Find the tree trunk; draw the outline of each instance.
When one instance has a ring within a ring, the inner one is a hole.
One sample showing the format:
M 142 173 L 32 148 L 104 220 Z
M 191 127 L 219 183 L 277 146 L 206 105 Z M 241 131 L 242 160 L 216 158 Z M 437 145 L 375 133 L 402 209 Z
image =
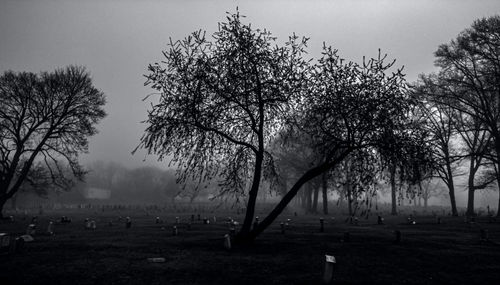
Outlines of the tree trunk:
M 254 172 L 252 184 L 249 194 L 246 212 L 244 222 L 240 231 L 238 234 L 239 236 L 243 236 L 247 235 L 250 231 L 254 218 L 256 201 L 260 183 L 261 177 L 261 172 L 263 160 L 263 153 L 256 154 L 256 159 Z
M 397 215 L 397 209 L 396 202 L 397 204 L 396 197 L 396 178 L 395 180 L 396 172 L 396 168 L 395 164 L 394 164 L 390 166 L 390 176 L 391 196 L 391 215 Z
M 445 158 L 446 167 L 447 175 L 449 178 L 448 184 L 450 200 L 452 212 L 453 217 L 454 216 L 458 216 L 458 211 L 457 211 L 455 195 L 454 189 L 453 174 L 451 167 L 451 164 L 450 159 L 448 153 Z
M 323 174 L 322 179 L 322 189 L 323 207 L 323 213 L 324 215 L 328 215 L 328 203 L 327 188 L 328 184 L 327 175 L 325 174 Z
M 469 216 L 474 216 L 474 199 L 475 193 L 474 178 L 475 174 L 474 165 L 474 157 L 471 157 L 469 170 L 468 185 L 468 198 L 466 215 Z
M 318 200 L 319 196 L 319 187 L 315 187 L 313 188 L 314 194 L 312 208 L 312 213 L 317 213 Z M 316 186 L 315 184 L 314 186 Z

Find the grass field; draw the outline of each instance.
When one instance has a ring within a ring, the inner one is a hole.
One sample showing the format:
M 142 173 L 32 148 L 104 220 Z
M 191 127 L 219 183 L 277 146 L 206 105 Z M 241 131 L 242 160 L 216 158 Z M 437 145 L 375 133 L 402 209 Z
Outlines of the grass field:
M 319 232 L 319 216 L 307 215 L 283 215 L 250 246 L 233 248 L 230 252 L 223 248 L 223 237 L 228 231 L 228 227 L 223 220 L 229 216 L 241 221 L 243 217 L 230 213 L 217 213 L 217 222 L 206 225 L 196 219 L 188 230 L 187 223 L 191 218 L 191 213 L 146 213 L 142 211 L 101 212 L 77 210 L 71 212 L 49 212 L 39 217 L 36 240 L 25 245 L 25 252 L 11 256 L 0 254 L 0 284 L 239 284 L 320 284 L 326 254 L 334 255 L 337 261 L 332 284 L 500 284 L 500 222 L 490 223 L 487 218 L 478 218 L 474 224 L 464 223 L 463 218 L 443 217 L 441 224 L 437 224 L 435 218 L 430 216 L 416 217 L 416 225 L 407 225 L 404 217 L 386 217 L 385 225 L 377 225 L 376 216 L 360 220 L 358 225 L 347 224 L 344 217 L 325 217 L 325 232 Z M 18 236 L 25 233 L 30 220 L 18 216 L 15 222 L 4 222 L 0 224 L 0 232 L 6 232 Z M 72 218 L 72 224 L 55 224 L 55 236 L 43 235 L 50 219 L 58 220 L 62 214 Z M 95 220 L 98 227 L 94 230 L 84 230 L 84 219 L 88 217 Z M 131 229 L 126 229 L 123 221 L 118 221 L 118 215 L 132 217 Z M 282 234 L 278 223 L 291 218 L 290 227 Z M 171 232 L 177 215 L 180 219 L 177 237 Z M 489 241 L 480 240 L 480 229 L 488 229 Z M 164 263 L 152 263 L 147 260 L 152 257 L 165 257 Z M 402 238 L 400 243 L 395 243 L 394 230 L 400 230 Z M 160 224 L 155 223 L 155 216 L 160 216 L 164 222 Z M 345 232 L 349 232 L 350 241 L 343 241 Z

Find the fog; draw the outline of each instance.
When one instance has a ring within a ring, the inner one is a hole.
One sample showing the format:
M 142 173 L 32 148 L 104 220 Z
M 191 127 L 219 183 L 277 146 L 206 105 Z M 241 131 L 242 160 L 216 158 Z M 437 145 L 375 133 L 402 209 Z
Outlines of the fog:
M 180 39 L 199 28 L 212 33 L 217 27 L 217 23 L 224 20 L 226 11 L 235 11 L 236 6 L 253 26 L 270 30 L 282 42 L 293 33 L 310 38 L 309 55 L 314 58 L 319 55 L 323 42 L 338 48 L 341 56 L 350 60 L 359 61 L 365 56 L 376 56 L 379 48 L 397 61 L 396 65 L 405 67 L 408 81 L 415 81 L 419 73 L 428 73 L 433 71 L 434 52 L 440 44 L 448 42 L 477 18 L 494 15 L 500 11 L 500 0 L 471 1 L 463 0 L 434 1 L 430 0 L 392 0 L 284 1 L 177 1 L 91 0 L 87 1 L 69 0 L 0 0 L 0 73 L 7 70 L 39 72 L 73 64 L 86 66 L 93 78 L 95 86 L 106 94 L 108 102 L 105 108 L 109 115 L 99 124 L 100 133 L 91 138 L 89 153 L 82 156 L 81 161 L 89 166 L 98 160 L 107 163 L 115 162 L 127 168 L 138 168 L 152 166 L 166 169 L 168 162 L 158 162 L 156 156 L 147 156 L 142 150 L 132 156 L 131 152 L 138 144 L 144 128 L 140 122 L 146 118 L 147 103 L 141 100 L 152 91 L 144 85 L 147 64 L 161 60 L 161 51 L 165 48 L 169 38 Z M 485 196 L 478 195 L 477 202 L 483 205 L 496 198 L 497 193 L 486 192 Z M 457 193 L 459 206 L 465 205 L 465 192 L 460 189 L 463 184 L 457 183 L 459 187 Z

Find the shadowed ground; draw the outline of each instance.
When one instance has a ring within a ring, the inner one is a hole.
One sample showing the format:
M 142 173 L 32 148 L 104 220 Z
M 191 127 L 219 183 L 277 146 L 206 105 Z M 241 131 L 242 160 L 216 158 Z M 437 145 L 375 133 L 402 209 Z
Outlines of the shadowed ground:
M 14 256 L 0 255 L 0 284 L 239 284 L 320 284 L 325 254 L 336 256 L 337 264 L 334 274 L 334 284 L 493 284 L 500 279 L 500 222 L 490 223 L 487 217 L 479 218 L 472 224 L 464 223 L 463 217 L 444 217 L 440 225 L 433 216 L 416 217 L 417 225 L 407 225 L 404 217 L 386 217 L 385 225 L 377 225 L 377 217 L 362 218 L 357 226 L 345 223 L 345 217 L 325 218 L 325 233 L 319 233 L 319 216 L 301 216 L 285 215 L 259 237 L 253 246 L 244 248 L 238 247 L 229 252 L 223 248 L 223 236 L 229 231 L 224 219 L 231 215 L 235 220 L 243 221 L 243 217 L 228 213 L 217 213 L 217 223 L 206 225 L 196 219 L 189 230 L 187 226 L 192 213 L 146 213 L 142 211 L 100 212 L 79 210 L 72 212 L 51 212 L 39 217 L 38 232 L 45 232 L 49 219 L 58 220 L 62 214 L 72 218 L 72 224 L 55 224 L 55 236 L 36 234 L 34 242 L 26 244 L 25 252 Z M 0 223 L 0 231 L 18 235 L 24 234 L 31 218 L 18 217 L 14 223 Z M 84 230 L 86 216 L 97 221 L 97 230 Z M 123 221 L 118 221 L 118 215 L 132 217 L 132 228 L 126 229 Z M 279 223 L 291 218 L 291 223 L 285 234 L 281 234 Z M 175 223 L 175 216 L 180 216 L 179 235 L 173 236 L 172 227 Z M 480 229 L 488 229 L 489 241 L 480 241 Z M 165 263 L 151 263 L 146 260 L 151 257 L 165 257 Z M 395 244 L 394 230 L 400 230 L 402 235 L 401 243 Z M 342 241 L 347 230 L 351 234 L 348 242 Z M 159 216 L 165 221 L 160 224 L 155 223 L 155 216 Z

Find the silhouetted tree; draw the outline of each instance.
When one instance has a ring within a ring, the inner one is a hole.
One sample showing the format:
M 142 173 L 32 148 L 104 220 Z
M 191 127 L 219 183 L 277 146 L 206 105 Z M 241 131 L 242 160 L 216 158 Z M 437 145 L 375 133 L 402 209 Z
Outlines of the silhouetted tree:
M 494 161 L 497 165 L 497 170 L 500 163 L 500 64 L 500 16 L 496 15 L 488 18 L 484 18 L 474 21 L 471 27 L 465 30 L 449 43 L 441 45 L 436 52 L 436 64 L 440 69 L 438 75 L 440 92 L 434 95 L 436 101 L 448 104 L 453 108 L 470 116 L 482 124 L 490 134 L 493 142 L 493 150 L 496 154 Z M 500 176 L 497 176 L 497 181 L 500 181 Z M 496 214 L 500 217 L 500 211 Z
M 63 173 L 60 160 L 66 160 L 74 175 L 80 177 L 84 174 L 78 162 L 79 153 L 88 151 L 88 137 L 93 135 L 97 132 L 95 125 L 106 115 L 102 108 L 105 103 L 104 94 L 93 86 L 89 75 L 84 68 L 73 66 L 51 72 L 43 72 L 39 75 L 26 72 L 17 73 L 9 71 L 0 76 L 0 216 L 5 202 L 17 192 L 28 177 L 34 163 L 43 162 L 53 178 L 58 173 Z
M 276 45 L 274 37 L 267 31 L 255 30 L 241 22 L 240 13 L 227 16 L 227 23 L 220 23 L 218 31 L 213 34 L 213 42 L 206 38 L 204 33 L 197 31 L 182 41 L 170 42 L 168 50 L 164 52 L 164 63 L 150 64 L 146 82 L 161 93 L 159 99 L 149 112 L 145 134 L 141 140 L 141 145 L 151 153 L 156 153 L 162 158 L 168 155 L 172 163 L 179 167 L 180 180 L 201 178 L 201 182 L 214 177 L 220 178 L 221 193 L 240 197 L 248 194 L 246 215 L 241 230 L 243 235 L 249 232 L 253 221 L 256 200 L 263 173 L 273 168 L 273 160 L 266 148 L 275 133 L 280 127 L 306 82 L 305 72 L 309 65 L 301 56 L 307 40 L 294 36 L 283 46 Z

